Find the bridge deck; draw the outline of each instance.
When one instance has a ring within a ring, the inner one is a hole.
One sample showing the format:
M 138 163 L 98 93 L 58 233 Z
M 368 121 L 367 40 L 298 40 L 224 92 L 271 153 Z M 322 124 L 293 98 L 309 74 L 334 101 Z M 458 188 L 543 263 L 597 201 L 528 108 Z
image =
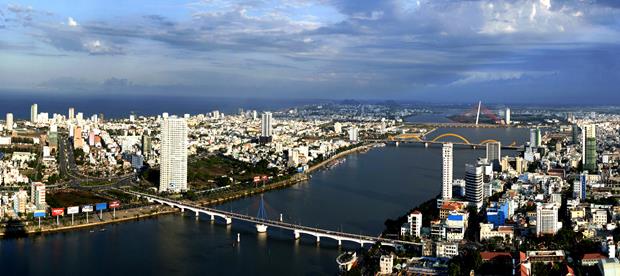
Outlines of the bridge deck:
M 279 221 L 265 219 L 261 219 L 247 215 L 206 207 L 198 206 L 172 200 L 152 195 L 130 191 L 122 190 L 124 192 L 135 196 L 149 198 L 160 202 L 163 204 L 168 204 L 180 208 L 191 210 L 195 212 L 201 212 L 216 214 L 219 216 L 229 217 L 241 221 L 258 224 L 262 224 L 273 227 L 294 231 L 298 231 L 321 237 L 321 236 L 328 237 L 335 239 L 351 240 L 352 241 L 360 242 L 361 244 L 379 242 L 386 244 L 399 245 L 422 245 L 420 243 L 369 236 L 349 233 L 345 232 L 328 230 L 324 229 L 311 227 Z

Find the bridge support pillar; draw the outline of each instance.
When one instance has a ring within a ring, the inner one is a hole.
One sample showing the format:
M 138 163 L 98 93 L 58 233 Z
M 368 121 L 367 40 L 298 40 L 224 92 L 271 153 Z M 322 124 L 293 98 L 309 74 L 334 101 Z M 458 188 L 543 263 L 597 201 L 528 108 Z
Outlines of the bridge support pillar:
M 320 242 L 320 236 L 316 236 L 316 243 L 319 244 Z
M 213 221 L 215 220 L 215 216 L 214 215 L 210 215 L 210 220 Z
M 267 231 L 268 226 L 263 224 L 256 224 L 256 228 L 258 233 L 266 233 Z
M 428 148 L 429 144 L 430 143 L 425 142 L 424 144 L 425 148 Z
M 199 220 L 199 216 L 200 214 L 197 210 L 195 213 L 195 219 L 198 220 Z
M 294 230 L 294 239 L 296 240 L 300 239 L 300 233 L 296 230 Z
M 232 224 L 232 218 L 230 217 L 226 217 L 225 220 L 226 225 L 228 225 Z
M 342 240 L 339 239 L 338 241 L 338 245 L 339 247 L 342 246 Z
M 184 210 L 184 208 L 179 208 L 181 209 L 181 213 L 184 213 L 185 208 Z

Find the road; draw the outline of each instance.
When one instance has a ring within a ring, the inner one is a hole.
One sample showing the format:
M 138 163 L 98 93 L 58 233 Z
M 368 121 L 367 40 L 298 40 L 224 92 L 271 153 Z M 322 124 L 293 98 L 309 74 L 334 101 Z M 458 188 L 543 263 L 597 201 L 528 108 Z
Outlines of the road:
M 135 173 L 132 173 L 120 176 L 102 177 L 96 177 L 85 175 L 80 172 L 76 163 L 72 144 L 70 139 L 66 133 L 59 133 L 58 158 L 58 165 L 61 176 L 66 176 L 71 180 L 54 186 L 68 186 L 76 188 L 84 188 L 93 189 L 109 187 L 118 187 L 132 184 L 132 180 L 136 177 Z M 88 182 L 108 182 L 111 184 L 95 185 L 89 185 Z

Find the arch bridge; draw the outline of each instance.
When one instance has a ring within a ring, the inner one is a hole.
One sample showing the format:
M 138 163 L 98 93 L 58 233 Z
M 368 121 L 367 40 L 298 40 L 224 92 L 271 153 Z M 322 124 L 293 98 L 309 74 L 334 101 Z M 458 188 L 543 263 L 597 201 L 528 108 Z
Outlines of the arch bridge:
M 467 138 L 462 135 L 454 133 L 444 133 L 437 136 L 432 139 L 426 140 L 421 136 L 417 134 L 403 134 L 395 136 L 389 136 L 387 141 L 396 142 L 416 142 L 428 144 L 441 144 L 448 143 L 444 138 L 452 138 L 458 140 L 458 142 L 452 144 L 462 145 L 477 146 L 484 146 L 490 143 L 496 143 L 501 142 L 495 139 L 486 139 L 476 143 Z M 517 142 L 513 141 L 510 145 L 502 145 L 503 148 L 514 149 L 518 148 Z

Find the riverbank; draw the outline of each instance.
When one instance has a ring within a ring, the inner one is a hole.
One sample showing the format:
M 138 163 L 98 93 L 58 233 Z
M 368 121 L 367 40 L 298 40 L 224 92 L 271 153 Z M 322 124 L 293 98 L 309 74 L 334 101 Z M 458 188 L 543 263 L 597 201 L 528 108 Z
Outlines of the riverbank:
M 310 167 L 303 173 L 299 173 L 294 175 L 288 179 L 247 190 L 242 191 L 229 195 L 212 199 L 204 199 L 195 201 L 193 202 L 203 206 L 217 205 L 242 198 L 256 195 L 273 190 L 286 188 L 298 183 L 309 180 L 311 173 L 327 165 L 332 162 L 347 156 L 347 155 L 370 149 L 377 145 L 374 143 L 372 144 L 368 144 L 360 145 L 356 147 L 339 153 Z
M 16 237 L 48 233 L 69 231 L 106 225 L 149 218 L 161 215 L 170 214 L 179 212 L 180 210 L 166 206 L 151 205 L 124 210 L 120 210 L 116 211 L 116 218 L 114 218 L 112 212 L 108 211 L 104 214 L 100 220 L 97 213 L 90 214 L 90 220 L 87 224 L 84 219 L 80 218 L 75 220 L 76 224 L 72 225 L 64 225 L 71 222 L 70 216 L 64 217 L 61 221 L 62 225 L 58 226 L 55 221 L 46 220 L 44 225 L 43 223 L 39 229 L 37 220 L 29 221 L 24 221 L 23 224 L 11 226 L 9 231 L 6 227 L 0 234 L 0 238 Z M 81 213 L 79 216 L 83 216 Z

